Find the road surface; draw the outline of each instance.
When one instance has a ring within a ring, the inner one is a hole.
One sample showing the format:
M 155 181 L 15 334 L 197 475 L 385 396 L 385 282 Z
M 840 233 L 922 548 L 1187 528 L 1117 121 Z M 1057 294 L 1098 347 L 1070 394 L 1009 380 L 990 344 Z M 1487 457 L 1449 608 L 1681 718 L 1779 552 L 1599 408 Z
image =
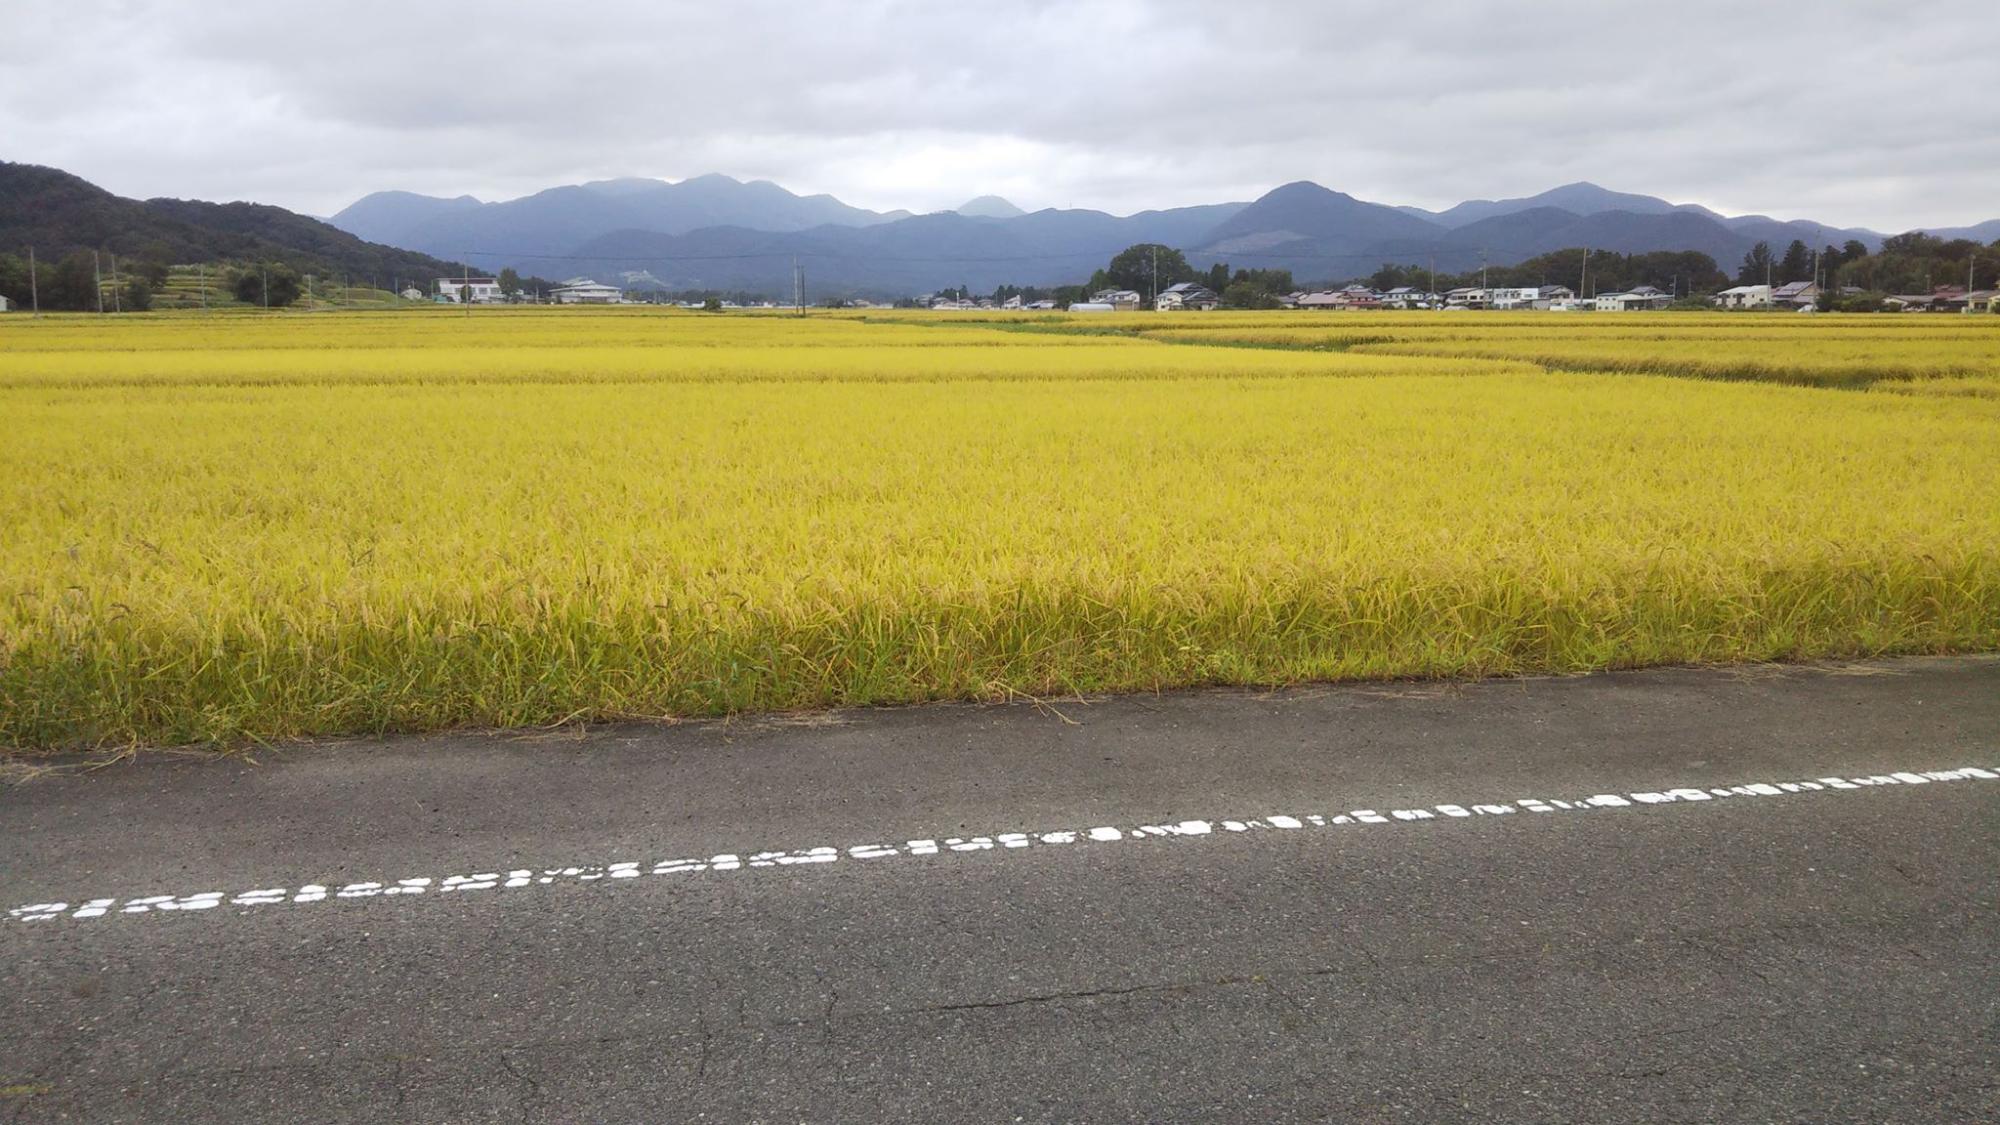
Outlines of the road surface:
M 0 1121 L 1618 1121 L 2000 1120 L 2000 659 L 1967 657 L 1810 669 L 1660 670 L 1580 678 L 1206 692 L 998 706 L 949 705 L 751 720 L 353 741 L 260 751 L 250 760 L 159 754 L 94 771 L 60 770 L 0 789 Z

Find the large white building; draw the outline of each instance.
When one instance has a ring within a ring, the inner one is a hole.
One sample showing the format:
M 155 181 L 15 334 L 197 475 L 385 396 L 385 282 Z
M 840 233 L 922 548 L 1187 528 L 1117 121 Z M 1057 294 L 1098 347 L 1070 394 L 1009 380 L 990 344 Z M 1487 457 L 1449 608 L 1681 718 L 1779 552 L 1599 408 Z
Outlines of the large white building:
M 550 291 L 551 298 L 558 304 L 607 304 L 622 303 L 623 295 L 619 288 L 599 283 L 592 279 L 575 278 L 569 280 L 565 284 Z
M 450 303 L 499 303 L 506 299 L 496 278 L 438 278 L 434 290 L 439 300 Z
M 1670 295 L 1652 286 L 1640 286 L 1628 291 L 1598 295 L 1595 300 L 1595 311 L 1642 311 L 1662 309 L 1671 304 L 1673 299 Z
M 1713 298 L 1714 304 L 1724 308 L 1746 308 L 1769 307 L 1773 304 L 1773 287 L 1769 285 L 1740 285 L 1718 292 Z

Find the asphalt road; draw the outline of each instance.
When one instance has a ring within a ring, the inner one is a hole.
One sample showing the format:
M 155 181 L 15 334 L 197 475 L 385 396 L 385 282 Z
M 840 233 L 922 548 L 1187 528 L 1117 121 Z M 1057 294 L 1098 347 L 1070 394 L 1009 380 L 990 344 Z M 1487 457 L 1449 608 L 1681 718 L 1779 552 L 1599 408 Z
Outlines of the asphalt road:
M 1842 669 L 1664 670 L 1573 679 L 1176 694 L 1042 705 L 942 706 L 763 720 L 320 744 L 227 761 L 160 754 L 92 772 L 59 770 L 0 793 L 0 1121 L 1993 1121 L 2000 1113 L 2000 659 L 1896 661 Z

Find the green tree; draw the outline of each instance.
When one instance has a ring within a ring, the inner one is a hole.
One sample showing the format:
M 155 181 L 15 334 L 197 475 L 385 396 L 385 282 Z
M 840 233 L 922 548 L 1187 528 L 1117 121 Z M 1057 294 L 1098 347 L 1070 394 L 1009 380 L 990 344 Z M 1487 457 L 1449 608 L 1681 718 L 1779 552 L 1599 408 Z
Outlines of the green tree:
M 302 293 L 299 276 L 288 267 L 281 264 L 272 263 L 247 268 L 238 274 L 233 286 L 234 295 L 245 303 L 275 308 L 288 306 L 296 301 Z
M 24 310 L 30 307 L 32 296 L 28 265 L 25 257 L 0 253 L 0 294 Z
M 153 287 L 145 277 L 134 277 L 124 286 L 123 293 L 122 308 L 126 311 L 142 312 L 150 310 L 152 303 Z
M 719 313 L 723 311 L 723 306 L 720 298 L 711 296 L 704 301 L 701 307 L 703 311 Z
M 131 261 L 130 267 L 133 272 L 143 277 L 156 289 L 163 287 L 169 275 L 172 250 L 163 239 L 154 239 L 149 241 Z
M 1205 276 L 1190 265 L 1181 251 L 1161 244 L 1147 243 L 1132 245 L 1115 256 L 1105 270 L 1108 287 L 1133 290 L 1149 297 L 1176 283 L 1201 280 Z
M 1812 255 L 1810 250 L 1802 240 L 1794 239 L 1789 245 L 1776 268 L 1776 277 L 1778 282 L 1783 283 L 1806 281 L 1811 280 L 1812 266 Z
M 41 307 L 47 310 L 95 311 L 99 305 L 96 275 L 92 255 L 87 251 L 73 251 L 50 268 L 45 266 L 41 269 L 39 285 Z
M 1232 282 L 1223 290 L 1221 295 L 1224 307 L 1235 309 L 1271 309 L 1280 307 L 1278 295 L 1257 282 L 1246 279 Z
M 1229 283 L 1248 282 L 1273 294 L 1288 294 L 1296 288 L 1290 269 L 1237 269 Z M 1212 286 L 1219 294 L 1223 289 Z
M 1768 242 L 1758 241 L 1746 255 L 1737 275 L 1737 283 L 1741 285 L 1764 284 L 1770 277 L 1774 263 L 1772 249 Z
M 502 295 L 510 298 L 522 290 L 522 280 L 516 270 L 511 267 L 506 267 L 500 271 L 497 280 Z

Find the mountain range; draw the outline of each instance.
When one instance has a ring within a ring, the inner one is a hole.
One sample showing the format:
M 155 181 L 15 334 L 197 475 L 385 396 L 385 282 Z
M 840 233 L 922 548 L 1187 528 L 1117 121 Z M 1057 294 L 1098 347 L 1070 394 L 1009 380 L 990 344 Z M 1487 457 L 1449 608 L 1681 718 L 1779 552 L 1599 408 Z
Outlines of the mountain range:
M 266 204 L 122 198 L 58 169 L 0 162 L 0 253 L 20 255 L 31 245 L 49 261 L 69 251 L 97 249 L 174 261 L 288 261 L 303 272 L 344 273 L 379 283 L 453 275 L 468 267 L 560 278 L 584 275 L 633 288 L 789 291 L 794 261 L 804 269 L 810 295 L 901 295 L 960 284 L 985 292 L 999 285 L 1079 283 L 1125 246 L 1152 241 L 1183 249 L 1194 264 L 1289 268 L 1301 283 L 1364 276 L 1385 262 L 1431 264 L 1445 273 L 1516 262 L 1550 251 L 1581 246 L 1623 252 L 1699 250 L 1730 270 L 1758 240 L 1781 250 L 1795 238 L 1815 247 L 1852 240 L 1877 249 L 1881 233 L 1757 215 L 1726 216 L 1698 206 L 1576 183 L 1518 199 L 1468 201 L 1438 212 L 1367 201 L 1306 181 L 1283 185 L 1250 202 L 1225 202 L 1117 215 L 1080 208 L 1024 212 L 998 196 L 982 196 L 942 213 L 876 212 L 823 195 L 799 196 L 773 183 L 709 175 L 678 182 L 625 178 L 560 187 L 505 202 L 378 191 L 323 222 Z M 1942 238 L 2000 239 L 2000 218 L 1969 227 L 1927 229 Z
M 1306 181 L 1285 184 L 1256 199 L 1117 215 L 1092 210 L 1054 209 L 1025 212 L 998 196 L 980 196 L 953 210 L 920 215 L 855 208 L 827 195 L 798 196 L 773 183 L 709 175 L 681 181 L 622 179 L 559 187 L 503 203 L 387 192 L 366 196 L 328 221 L 362 237 L 496 269 L 505 265 L 544 276 L 588 275 L 637 288 L 786 290 L 796 258 L 815 292 L 904 293 L 959 284 L 981 291 L 1000 285 L 1078 282 L 1128 244 L 1154 241 L 1184 249 L 1192 262 L 1287 268 L 1302 280 L 1362 276 L 1385 262 L 1428 263 L 1451 273 L 1581 245 L 1621 252 L 1698 249 L 1730 269 L 1760 240 L 1781 250 L 1795 238 L 1815 247 L 1855 240 L 1874 250 L 1884 237 L 1877 231 L 1756 215 L 1726 216 L 1703 207 L 1578 182 L 1522 198 L 1467 201 L 1442 211 L 1370 202 Z M 2000 238 L 2000 218 L 1975 227 L 1932 230 L 1942 237 Z
M 116 195 L 65 171 L 36 165 L 0 162 L 0 253 L 24 255 L 31 246 L 46 264 L 76 250 L 101 250 L 129 258 L 150 257 L 165 263 L 236 261 L 284 262 L 302 273 L 341 274 L 387 286 L 398 280 L 456 275 L 464 266 L 396 246 L 370 243 L 345 230 L 275 206 L 243 202 L 219 203 L 172 199 L 135 200 Z

